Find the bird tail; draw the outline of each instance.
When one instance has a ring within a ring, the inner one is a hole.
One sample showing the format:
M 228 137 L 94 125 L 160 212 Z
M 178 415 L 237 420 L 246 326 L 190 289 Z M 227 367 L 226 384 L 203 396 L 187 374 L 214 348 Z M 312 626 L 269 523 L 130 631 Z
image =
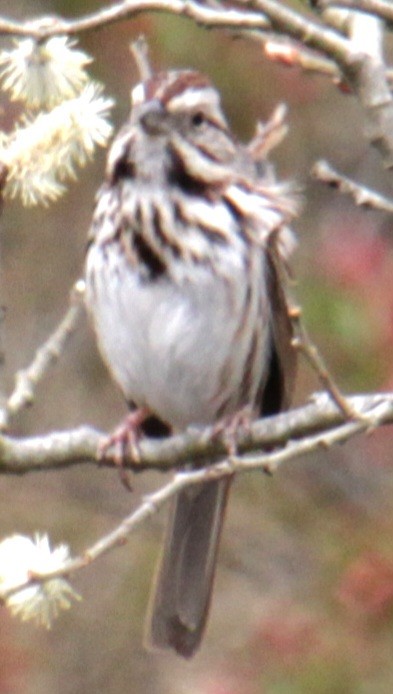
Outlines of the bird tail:
M 226 478 L 189 487 L 178 494 L 171 510 L 163 549 L 151 598 L 146 637 L 146 645 L 151 648 L 166 649 L 171 648 L 184 657 L 191 657 L 199 646 L 205 627 L 210 605 L 220 538 L 231 479 Z

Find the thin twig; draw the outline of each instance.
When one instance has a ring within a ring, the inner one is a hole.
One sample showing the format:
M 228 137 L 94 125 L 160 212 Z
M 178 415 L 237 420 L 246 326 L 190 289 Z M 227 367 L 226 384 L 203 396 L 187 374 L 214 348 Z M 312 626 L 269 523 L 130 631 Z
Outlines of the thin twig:
M 318 7 L 321 9 L 332 7 L 340 7 L 355 10 L 359 10 L 381 18 L 389 23 L 393 23 L 393 6 L 391 0 L 318 0 Z
M 316 50 L 336 61 L 339 65 L 346 64 L 351 50 L 350 41 L 338 32 L 320 22 L 316 21 L 309 16 L 301 13 L 282 3 L 278 3 L 274 0 L 240 0 L 238 5 L 250 7 L 263 13 L 270 22 L 273 31 L 290 37 L 299 41 L 305 46 Z
M 230 467 L 224 463 L 220 467 L 217 472 L 204 470 L 180 473 L 170 482 L 156 492 L 147 496 L 140 506 L 128 516 L 113 530 L 84 551 L 81 555 L 66 562 L 61 569 L 55 571 L 35 574 L 29 580 L 0 592 L 0 601 L 4 601 L 12 594 L 30 585 L 41 583 L 53 578 L 66 577 L 75 572 L 88 566 L 93 562 L 111 550 L 124 544 L 127 538 L 147 520 L 158 512 L 166 502 L 184 488 L 215 477 L 223 476 L 226 472 L 225 467 Z
M 345 61 L 350 47 L 349 41 L 337 32 L 310 18 L 274 0 L 246 0 L 233 3 L 232 7 L 210 7 L 204 6 L 194 0 L 124 0 L 75 20 L 58 18 L 49 23 L 41 19 L 24 22 L 17 22 L 0 18 L 0 34 L 32 36 L 39 40 L 59 34 L 76 34 L 104 27 L 111 23 L 131 18 L 143 12 L 163 12 L 186 17 L 203 26 L 230 29 L 239 32 L 243 30 L 271 31 L 272 28 L 277 29 L 280 33 L 299 40 L 307 46 L 317 49 L 329 57 Z
M 186 17 L 203 26 L 228 29 L 238 33 L 254 31 L 276 33 L 300 42 L 303 46 L 313 49 L 327 58 L 334 61 L 358 98 L 364 110 L 367 120 L 367 135 L 372 145 L 378 149 L 387 168 L 393 167 L 393 99 L 391 95 L 386 67 L 375 55 L 367 54 L 338 31 L 276 0 L 235 0 L 230 7 L 209 7 L 192 0 L 125 0 L 75 20 L 57 19 L 50 22 L 38 20 L 21 23 L 0 19 L 0 34 L 29 35 L 41 40 L 50 36 L 62 34 L 75 34 L 105 26 L 113 22 L 128 19 L 144 12 L 163 12 Z
M 152 74 L 151 66 L 149 62 L 148 51 L 148 46 L 146 40 L 144 36 L 139 36 L 137 40 L 131 43 L 130 49 L 135 61 L 139 74 L 141 81 L 143 82 L 150 78 Z
M 271 35 L 254 32 L 249 32 L 255 40 L 263 44 L 264 52 L 267 58 L 274 62 L 278 62 L 289 67 L 299 67 L 305 72 L 310 72 L 321 75 L 330 77 L 336 80 L 341 80 L 342 76 L 336 64 L 328 58 L 322 56 L 315 51 L 303 47 L 301 44 L 286 37 L 272 34 Z
M 316 346 L 312 341 L 302 320 L 302 311 L 300 307 L 293 305 L 288 295 L 288 283 L 286 267 L 280 254 L 275 252 L 275 266 L 278 273 L 280 286 L 284 292 L 288 317 L 291 322 L 293 331 L 292 346 L 304 355 L 306 359 L 316 373 L 323 387 L 346 419 L 353 419 L 359 416 L 352 408 L 349 403 L 336 384 Z
M 314 178 L 335 188 L 341 193 L 350 195 L 358 206 L 379 210 L 393 214 L 393 200 L 365 186 L 358 183 L 339 173 L 326 161 L 321 160 L 316 162 L 312 169 L 312 174 Z
M 132 0 L 125 0 L 106 6 L 97 11 L 87 14 L 76 20 L 58 18 L 49 25 L 36 20 L 24 22 L 16 22 L 0 18 L 0 35 L 14 35 L 31 36 L 39 40 L 52 36 L 62 34 L 70 35 L 103 28 L 110 24 L 134 17 L 144 12 L 162 12 L 187 17 L 204 26 L 222 28 L 231 28 L 237 30 L 248 29 L 268 29 L 270 25 L 266 18 L 260 13 L 228 8 L 214 9 L 202 5 L 195 0 Z
M 36 352 L 33 360 L 27 368 L 17 372 L 15 378 L 15 387 L 8 399 L 5 407 L 5 411 L 2 421 L 8 424 L 9 418 L 33 403 L 36 386 L 42 379 L 51 365 L 59 359 L 70 337 L 76 329 L 83 311 L 81 298 L 83 291 L 83 281 L 79 280 L 75 285 L 71 293 L 70 305 L 65 315 L 53 333 Z
M 371 144 L 379 151 L 387 168 L 393 167 L 393 99 L 391 94 L 385 65 L 381 58 L 382 27 L 380 31 L 379 45 L 373 31 L 373 42 L 374 56 L 367 52 L 370 47 L 366 40 L 364 51 L 359 46 L 358 41 L 353 42 L 345 37 L 341 37 L 335 30 L 319 24 L 280 3 L 269 0 L 248 0 L 246 4 L 263 12 L 270 21 L 274 31 L 288 35 L 300 41 L 305 45 L 318 50 L 336 62 L 362 106 L 367 120 L 366 134 Z M 355 31 L 357 25 L 353 24 L 351 28 Z
M 331 78 L 334 84 L 338 85 L 343 93 L 351 93 L 351 89 L 342 72 L 336 63 L 331 59 L 322 55 L 316 50 L 305 48 L 298 40 L 292 40 L 288 37 L 275 33 L 248 31 L 246 35 L 250 39 L 262 44 L 265 55 L 273 62 L 277 62 L 288 67 L 298 67 L 306 73 L 311 73 Z M 386 76 L 390 85 L 393 83 L 393 70 L 387 66 L 386 71 Z
M 344 416 L 348 419 L 353 419 L 360 416 L 353 408 L 347 398 L 342 394 L 333 377 L 329 372 L 323 359 L 316 346 L 312 341 L 303 322 L 301 309 L 298 307 L 292 307 L 289 313 L 293 325 L 295 336 L 292 341 L 293 346 L 301 352 L 315 371 L 322 385 Z
M 231 460 L 233 467 L 233 472 L 237 472 L 261 467 L 267 474 L 273 474 L 280 464 L 314 452 L 320 448 L 327 449 L 338 443 L 343 443 L 355 435 L 369 430 L 373 430 L 380 425 L 390 410 L 390 405 L 386 402 L 379 402 L 375 407 L 364 413 L 354 421 L 345 422 L 327 432 L 306 437 L 299 441 L 289 441 L 284 449 L 268 454 L 260 454 L 253 456 L 238 457 Z M 242 466 L 240 471 L 238 465 Z
M 4 600 L 14 593 L 32 585 L 60 577 L 68 577 L 73 573 L 86 567 L 110 551 L 124 544 L 128 537 L 150 518 L 154 515 L 172 498 L 182 490 L 196 484 L 230 475 L 261 469 L 270 473 L 276 470 L 279 465 L 319 449 L 328 447 L 345 441 L 352 436 L 363 431 L 369 426 L 376 426 L 385 420 L 386 416 L 392 417 L 392 402 L 381 401 L 360 420 L 340 424 L 328 433 L 312 435 L 300 441 L 293 441 L 280 451 L 241 458 L 237 457 L 226 459 L 206 469 L 178 473 L 175 478 L 155 492 L 147 496 L 137 508 L 109 533 L 101 538 L 78 556 L 66 562 L 60 570 L 35 574 L 31 578 L 0 593 L 0 599 Z

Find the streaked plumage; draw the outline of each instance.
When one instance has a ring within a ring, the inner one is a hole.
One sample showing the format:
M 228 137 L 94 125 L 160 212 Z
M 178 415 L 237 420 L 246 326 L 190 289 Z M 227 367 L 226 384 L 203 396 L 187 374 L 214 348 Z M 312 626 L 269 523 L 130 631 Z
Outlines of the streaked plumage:
M 106 180 L 98 195 L 86 264 L 87 301 L 103 357 L 126 398 L 138 408 L 147 408 L 151 414 L 174 430 L 217 422 L 249 405 L 254 415 L 277 411 L 288 403 L 293 381 L 294 361 L 290 344 L 291 330 L 276 267 L 277 254 L 286 252 L 291 236 L 286 226 L 297 206 L 284 188 L 259 175 L 260 163 L 253 160 L 252 149 L 240 145 L 231 133 L 220 108 L 218 94 L 205 77 L 191 70 L 158 74 L 133 89 L 133 106 L 129 122 L 121 129 L 109 152 Z M 219 538 L 229 483 L 221 480 L 181 493 L 171 515 L 153 602 L 149 641 L 155 647 L 171 647 L 186 657 L 192 654 L 199 644 L 207 616 Z

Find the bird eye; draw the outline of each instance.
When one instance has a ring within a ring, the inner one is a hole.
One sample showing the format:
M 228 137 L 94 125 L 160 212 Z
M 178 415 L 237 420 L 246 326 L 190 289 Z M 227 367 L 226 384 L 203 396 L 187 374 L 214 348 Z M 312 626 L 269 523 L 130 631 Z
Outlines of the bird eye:
M 199 111 L 194 114 L 193 115 L 191 121 L 192 121 L 192 125 L 196 127 L 200 127 L 205 121 L 205 117 L 203 113 Z

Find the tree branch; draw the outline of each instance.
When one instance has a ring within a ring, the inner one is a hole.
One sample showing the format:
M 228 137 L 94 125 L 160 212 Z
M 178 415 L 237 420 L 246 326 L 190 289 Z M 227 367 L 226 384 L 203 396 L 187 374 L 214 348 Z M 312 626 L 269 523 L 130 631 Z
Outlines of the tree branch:
M 102 28 L 112 23 L 131 18 L 148 11 L 169 13 L 189 18 L 206 27 L 229 28 L 238 30 L 263 29 L 268 29 L 270 24 L 262 14 L 229 8 L 218 9 L 204 6 L 195 0 L 124 0 L 75 20 L 57 18 L 50 22 L 41 19 L 24 22 L 17 22 L 5 19 L 0 19 L 0 34 L 27 36 L 42 39 L 61 34 L 71 35 Z
M 342 194 L 350 195 L 358 206 L 382 211 L 393 214 L 393 200 L 373 190 L 354 181 L 338 172 L 326 161 L 320 159 L 313 167 L 311 172 L 314 178 L 335 188 Z
M 104 460 L 97 461 L 97 451 L 104 434 L 90 427 L 82 427 L 73 430 L 20 439 L 0 435 L 0 474 L 22 475 L 31 472 L 61 469 L 84 463 L 92 463 L 99 466 L 116 467 L 111 454 Z M 283 448 L 295 440 L 299 442 L 313 434 L 323 437 L 349 421 L 327 392 L 314 395 L 312 403 L 272 417 L 264 418 L 253 423 L 248 431 L 239 433 L 237 447 L 239 455 L 271 448 Z M 136 472 L 152 469 L 164 472 L 173 469 L 182 469 L 186 467 L 198 467 L 220 461 L 228 455 L 225 441 L 214 434 L 214 427 L 201 430 L 191 430 L 183 434 L 163 439 L 144 439 L 140 444 L 140 459 L 137 463 L 128 457 L 125 461 L 125 467 Z M 348 423 L 356 425 L 348 430 L 351 436 L 375 426 L 375 409 L 383 406 L 383 416 L 379 416 L 378 425 L 393 423 L 393 393 L 347 396 L 346 400 L 352 414 L 357 418 Z M 277 453 L 267 453 L 261 466 L 267 466 Z M 320 446 L 316 442 L 315 449 Z
M 60 34 L 76 34 L 101 28 L 111 23 L 131 18 L 139 14 L 150 11 L 168 13 L 186 17 L 206 27 L 240 30 L 269 30 L 275 27 L 281 33 L 300 40 L 304 44 L 340 60 L 345 60 L 349 47 L 349 41 L 339 33 L 277 2 L 273 0 L 247 0 L 235 2 L 230 6 L 212 8 L 193 0 L 125 0 L 74 20 L 55 18 L 49 22 L 46 18 L 20 22 L 0 18 L 0 34 L 30 36 L 40 40 Z M 257 9 L 253 11 L 249 7 Z
M 289 67 L 297 66 L 305 72 L 310 72 L 332 78 L 335 82 L 342 80 L 342 76 L 336 64 L 330 59 L 322 56 L 314 50 L 303 47 L 300 42 L 279 35 L 279 34 L 256 32 L 248 32 L 248 37 L 262 44 L 265 54 L 271 61 L 278 62 Z
M 293 346 L 304 355 L 306 359 L 317 375 L 322 385 L 346 419 L 352 419 L 359 416 L 351 407 L 349 403 L 340 390 L 332 376 L 327 368 L 323 358 L 316 346 L 312 341 L 302 319 L 302 312 L 299 306 L 289 310 L 289 315 L 292 322 L 295 336 L 292 341 Z
M 381 155 L 387 168 L 393 167 L 393 101 L 388 82 L 385 66 L 379 55 L 380 51 L 378 45 L 378 54 L 372 55 L 361 50 L 358 43 L 340 36 L 337 32 L 313 21 L 286 7 L 271 0 L 249 0 L 248 4 L 261 10 L 271 22 L 273 29 L 291 36 L 299 40 L 307 46 L 315 48 L 336 61 L 354 92 L 358 98 L 364 110 L 367 120 L 366 134 L 372 145 L 376 147 Z M 355 23 L 352 28 L 356 29 Z
M 333 7 L 340 7 L 354 10 L 358 10 L 377 16 L 390 23 L 393 23 L 393 6 L 391 0 L 318 0 L 317 7 L 323 9 Z
M 46 18 L 25 22 L 16 22 L 4 19 L 0 20 L 0 34 L 32 36 L 39 39 L 61 34 L 74 34 L 103 27 L 113 22 L 130 18 L 147 11 L 164 12 L 186 17 L 203 26 L 230 29 L 237 32 L 263 31 L 273 31 L 301 42 L 305 46 L 316 50 L 336 63 L 360 101 L 367 118 L 369 140 L 380 152 L 388 169 L 393 166 L 393 100 L 391 96 L 386 69 L 382 61 L 375 55 L 367 54 L 349 39 L 334 29 L 275 0 L 238 0 L 230 5 L 210 7 L 193 0 L 125 0 L 75 20 L 55 19 L 50 21 Z
M 15 388 L 9 397 L 1 414 L 1 421 L 3 429 L 7 427 L 10 417 L 33 403 L 36 386 L 42 379 L 51 365 L 59 359 L 69 339 L 76 329 L 80 318 L 83 312 L 82 299 L 84 288 L 84 281 L 78 280 L 72 289 L 70 297 L 70 305 L 65 315 L 51 336 L 37 349 L 33 361 L 28 367 L 17 372 L 15 376 Z
M 281 450 L 255 456 L 237 457 L 225 459 L 206 469 L 178 473 L 170 482 L 144 499 L 142 503 L 113 530 L 88 548 L 80 555 L 66 562 L 60 570 L 36 574 L 28 580 L 0 593 L 0 597 L 4 600 L 12 594 L 32 585 L 44 582 L 52 578 L 65 577 L 87 566 L 114 548 L 124 544 L 128 536 L 136 530 L 148 519 L 159 511 L 165 503 L 186 487 L 237 473 L 242 473 L 260 469 L 270 474 L 282 463 L 314 451 L 321 447 L 326 448 L 346 440 L 369 427 L 374 427 L 393 419 L 393 393 L 389 396 L 366 396 L 363 403 L 367 402 L 367 407 L 362 418 L 355 421 L 342 423 L 335 426 L 328 432 L 313 434 L 298 441 L 291 441 Z M 360 396 L 355 396 L 358 406 Z M 289 413 L 281 417 L 288 417 Z

